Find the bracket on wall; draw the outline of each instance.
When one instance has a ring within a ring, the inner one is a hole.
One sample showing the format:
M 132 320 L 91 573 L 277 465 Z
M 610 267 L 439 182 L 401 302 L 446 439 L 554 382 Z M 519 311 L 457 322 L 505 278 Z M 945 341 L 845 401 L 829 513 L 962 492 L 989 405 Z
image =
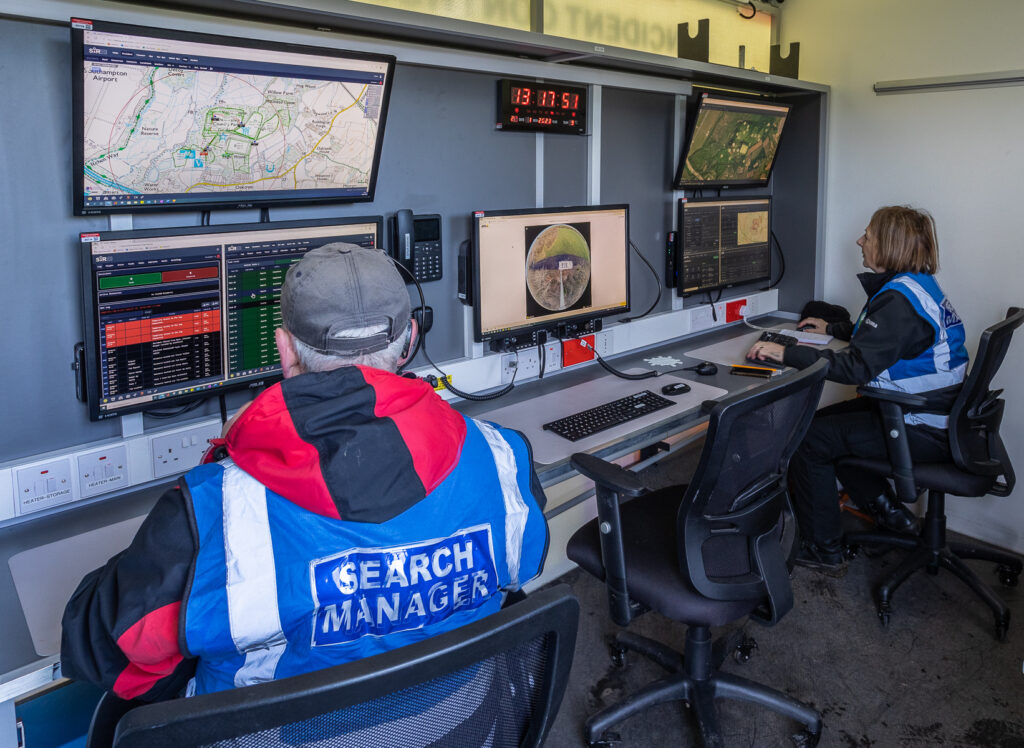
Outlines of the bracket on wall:
M 781 54 L 781 44 L 770 45 L 770 57 L 769 70 L 770 74 L 785 77 L 796 79 L 798 78 L 799 59 L 799 52 L 800 46 L 799 42 L 794 42 L 789 45 L 789 53 L 784 58 Z
M 677 35 L 677 57 L 702 62 L 709 62 L 709 33 L 710 19 L 699 19 L 696 37 L 690 37 L 688 22 L 678 24 Z

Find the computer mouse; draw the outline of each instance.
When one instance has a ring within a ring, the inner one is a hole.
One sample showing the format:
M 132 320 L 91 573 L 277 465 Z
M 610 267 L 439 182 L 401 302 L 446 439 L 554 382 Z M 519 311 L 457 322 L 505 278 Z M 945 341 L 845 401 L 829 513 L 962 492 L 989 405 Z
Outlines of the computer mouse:
M 692 389 L 688 384 L 681 382 L 673 383 L 663 386 L 661 389 L 662 394 L 673 396 L 683 394 L 688 392 Z
M 718 370 L 717 365 L 711 362 L 703 362 L 692 369 L 699 375 L 708 376 L 717 374 Z

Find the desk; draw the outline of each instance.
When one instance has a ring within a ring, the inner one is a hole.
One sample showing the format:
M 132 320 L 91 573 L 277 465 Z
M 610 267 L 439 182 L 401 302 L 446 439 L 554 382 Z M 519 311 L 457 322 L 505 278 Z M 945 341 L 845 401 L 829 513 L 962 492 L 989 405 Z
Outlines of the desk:
M 36 653 L 10 570 L 10 558 L 31 549 L 145 516 L 164 489 L 151 489 L 145 492 L 76 509 L 0 530 L 3 563 L 0 567 L 0 595 L 6 615 L 0 616 L 0 720 L 0 748 L 13 744 L 12 700 L 60 677 L 58 653 Z M 536 468 L 548 497 L 547 515 L 552 535 L 549 556 L 543 575 L 530 586 L 538 586 L 566 572 L 572 567 L 564 555 L 565 543 L 572 532 L 595 515 L 592 486 L 569 466 L 568 451 L 562 456 Z M 664 453 L 648 456 L 643 448 L 668 440 L 674 449 L 701 435 L 707 419 L 700 414 L 700 398 L 694 398 L 687 407 L 667 409 L 652 419 L 642 419 L 623 437 L 598 441 L 589 451 L 600 457 L 639 467 L 660 460 Z M 457 409 L 472 417 L 486 418 L 496 407 L 528 410 L 538 398 L 606 375 L 594 362 L 518 387 L 498 401 L 460 403 Z M 646 359 L 672 356 L 688 366 L 700 361 L 687 355 L 687 351 L 751 335 L 749 328 L 733 326 L 678 339 L 613 359 L 619 370 L 650 369 Z M 646 389 L 658 392 L 663 384 L 681 378 L 695 384 L 717 388 L 716 392 L 731 393 L 760 387 L 764 380 L 730 375 L 723 365 L 716 375 L 701 377 L 692 372 L 678 372 L 673 375 L 623 383 L 631 392 Z M 79 555 L 62 566 L 75 581 L 122 549 L 97 547 L 88 559 Z M 551 419 L 549 414 L 537 414 L 538 424 Z M 60 608 L 52 613 L 59 618 L 63 604 L 51 603 Z M 771 318 L 766 324 L 782 321 Z

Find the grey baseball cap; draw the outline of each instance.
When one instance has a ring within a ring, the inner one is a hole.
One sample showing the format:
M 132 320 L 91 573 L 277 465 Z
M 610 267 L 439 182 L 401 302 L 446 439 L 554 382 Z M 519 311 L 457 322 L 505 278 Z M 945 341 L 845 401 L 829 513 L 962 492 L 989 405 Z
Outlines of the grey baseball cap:
M 383 349 L 400 337 L 408 327 L 412 308 L 406 287 L 392 261 L 381 250 L 364 248 L 353 244 L 336 242 L 311 250 L 288 270 L 281 294 L 281 310 L 284 328 L 301 341 L 322 354 L 360 355 Z M 362 337 L 345 337 L 343 331 L 383 325 L 381 332 Z

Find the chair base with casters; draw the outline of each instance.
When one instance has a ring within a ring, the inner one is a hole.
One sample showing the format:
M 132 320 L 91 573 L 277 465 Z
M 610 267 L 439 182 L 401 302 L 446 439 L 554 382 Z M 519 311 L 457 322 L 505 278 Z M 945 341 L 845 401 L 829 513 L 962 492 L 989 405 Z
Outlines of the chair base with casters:
M 727 636 L 713 641 L 709 627 L 690 627 L 687 631 L 683 655 L 657 641 L 628 632 L 616 634 L 613 658 L 623 658 L 625 650 L 638 652 L 667 670 L 669 675 L 648 685 L 628 698 L 591 716 L 585 724 L 585 738 L 590 746 L 611 745 L 604 737 L 610 728 L 637 713 L 655 705 L 670 701 L 681 701 L 687 704 L 696 724 L 703 744 L 709 748 L 723 745 L 716 703 L 716 699 L 727 699 L 761 704 L 805 726 L 803 732 L 793 736 L 796 745 L 812 748 L 818 743 L 822 729 L 821 716 L 816 710 L 776 690 L 744 678 L 721 672 L 720 667 L 732 649 Z
M 1001 583 L 1009 587 L 1016 586 L 1024 565 L 1019 557 L 1005 551 L 973 545 L 948 542 L 946 536 L 945 493 L 934 491 L 929 493 L 927 512 L 917 536 L 883 531 L 847 533 L 845 540 L 848 557 L 855 557 L 861 545 L 880 546 L 909 551 L 896 568 L 874 589 L 878 618 L 884 627 L 889 624 L 892 611 L 892 595 L 915 572 L 925 568 L 930 575 L 937 575 L 940 569 L 945 569 L 962 581 L 991 608 L 994 615 L 996 638 L 1004 642 L 1007 637 L 1010 619 L 1010 611 L 1006 604 L 964 563 L 965 559 L 985 560 L 999 565 L 996 569 Z
M 944 568 L 961 580 L 992 609 L 997 640 L 1006 640 L 1011 611 L 999 598 L 966 564 L 965 558 L 995 562 L 1001 583 L 1015 587 L 1024 565 L 1017 555 L 984 547 L 947 542 L 945 500 L 947 493 L 957 497 L 1008 496 L 1014 490 L 1015 474 L 999 432 L 1005 404 L 1001 398 L 1002 390 L 990 390 L 991 382 L 1004 359 L 1014 330 L 1024 324 L 1024 309 L 1010 307 L 1005 318 L 982 333 L 973 365 L 948 412 L 948 435 L 952 461 L 940 463 L 913 463 L 907 438 L 904 412 L 909 409 L 937 412 L 928 395 L 913 394 L 866 386 L 858 388 L 858 393 L 876 402 L 886 438 L 888 459 L 844 458 L 836 466 L 892 479 L 898 499 L 912 504 L 923 490 L 929 495 L 925 519 L 917 537 L 885 531 L 847 534 L 845 543 L 851 556 L 861 544 L 904 549 L 910 552 L 876 590 L 877 613 L 883 625 L 887 625 L 892 611 L 892 593 L 916 571 L 923 569 L 934 575 Z
M 623 504 L 619 508 L 623 536 L 642 538 L 626 548 L 631 563 L 641 567 L 658 566 L 667 572 L 654 581 L 666 597 L 674 599 L 679 609 L 658 611 L 673 619 L 705 616 L 705 622 L 688 624 L 683 654 L 655 640 L 626 631 L 616 634 L 611 650 L 613 661 L 620 665 L 627 650 L 643 655 L 667 671 L 668 675 L 643 687 L 639 691 L 591 716 L 585 723 L 584 738 L 590 746 L 606 746 L 614 744 L 608 730 L 631 716 L 657 704 L 672 701 L 686 702 L 697 726 L 703 745 L 716 748 L 723 745 L 716 703 L 717 698 L 759 703 L 803 725 L 803 731 L 793 736 L 797 745 L 812 747 L 818 743 L 822 729 L 821 716 L 816 710 L 776 690 L 744 678 L 721 672 L 720 667 L 734 648 L 731 636 L 712 640 L 711 628 L 742 617 L 750 612 L 751 604 L 742 602 L 694 600 L 697 595 L 679 572 L 674 560 L 675 517 L 680 499 L 680 487 L 671 487 Z M 598 547 L 599 520 L 593 520 L 578 531 L 569 542 L 567 555 L 586 571 L 604 579 Z M 631 589 L 643 590 L 644 580 L 629 580 Z M 644 609 L 632 602 L 633 615 Z M 663 554 L 667 557 L 661 565 L 655 560 Z

